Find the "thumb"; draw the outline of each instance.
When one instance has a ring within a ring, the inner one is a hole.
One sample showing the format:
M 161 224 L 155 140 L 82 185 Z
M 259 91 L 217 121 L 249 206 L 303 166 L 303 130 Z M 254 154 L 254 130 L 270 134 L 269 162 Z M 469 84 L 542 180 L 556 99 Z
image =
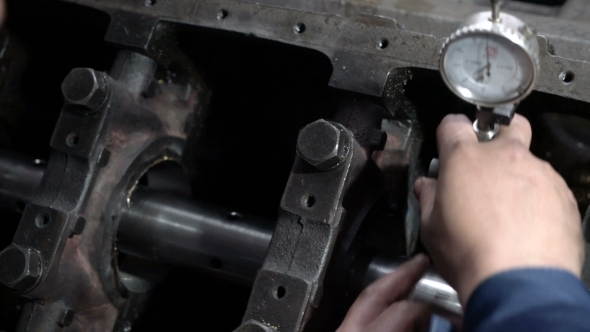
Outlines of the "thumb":
M 413 188 L 416 196 L 419 199 L 421 216 L 422 221 L 429 220 L 433 210 L 435 200 L 437 184 L 437 180 L 432 178 L 420 177 L 415 183 Z

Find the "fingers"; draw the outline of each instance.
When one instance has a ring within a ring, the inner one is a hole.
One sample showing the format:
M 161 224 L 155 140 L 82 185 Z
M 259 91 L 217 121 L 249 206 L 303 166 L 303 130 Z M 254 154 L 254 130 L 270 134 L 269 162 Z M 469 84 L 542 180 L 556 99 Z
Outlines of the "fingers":
M 444 157 L 459 144 L 473 144 L 478 142 L 477 137 L 474 131 L 472 122 L 465 115 L 450 114 L 443 119 L 437 130 L 437 136 L 439 152 L 442 161 Z M 500 126 L 500 132 L 493 142 L 500 142 L 508 140 L 513 140 L 522 144 L 528 148 L 530 146 L 532 135 L 532 130 L 530 124 L 527 119 L 517 113 L 513 119 L 510 126 Z
M 423 177 L 418 179 L 415 183 L 413 188 L 416 196 L 419 199 L 420 205 L 421 220 L 429 220 L 433 210 L 435 201 L 437 184 L 437 180 Z
M 394 272 L 379 279 L 365 289 L 358 298 L 362 301 L 366 299 L 375 304 L 387 306 L 399 299 L 407 297 L 412 290 L 415 284 L 427 271 L 429 267 L 429 260 L 427 256 L 423 254 L 419 254 L 403 264 Z
M 407 297 L 413 289 L 415 284 L 429 268 L 429 258 L 423 254 L 419 254 L 407 262 L 403 264 L 394 272 L 379 279 L 365 289 L 359 296 L 348 312 L 339 331 L 358 331 L 366 327 L 386 309 L 389 305 L 398 300 Z
M 527 149 L 530 147 L 532 136 L 532 131 L 531 126 L 528 120 L 524 117 L 516 113 L 510 125 L 511 126 L 501 126 L 498 136 L 494 139 L 497 141 L 513 140 L 523 144 Z
M 478 140 L 473 128 L 473 124 L 465 115 L 457 114 L 448 114 L 442 121 L 437 130 L 437 139 L 439 154 L 441 161 L 459 144 L 477 144 Z
M 428 331 L 430 326 L 431 311 L 426 304 L 410 302 L 411 301 L 400 301 L 392 305 L 386 310 L 371 324 L 366 329 L 367 332 L 405 332 Z

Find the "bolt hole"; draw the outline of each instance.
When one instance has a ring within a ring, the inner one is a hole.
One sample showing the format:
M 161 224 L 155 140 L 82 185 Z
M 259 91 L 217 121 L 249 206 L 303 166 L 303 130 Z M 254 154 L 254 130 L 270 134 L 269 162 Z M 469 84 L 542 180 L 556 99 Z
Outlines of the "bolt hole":
M 575 76 L 573 72 L 569 71 L 565 71 L 560 73 L 559 77 L 564 85 L 567 85 L 571 83 L 575 78 Z
M 233 221 L 237 221 L 243 219 L 243 215 L 240 214 L 240 213 L 233 211 L 235 212 L 232 212 L 228 213 L 227 218 L 228 220 Z
M 156 0 L 145 0 L 145 5 L 148 6 L 152 6 L 156 4 Z
M 21 213 L 24 212 L 25 206 L 26 208 L 26 204 L 25 202 L 21 200 L 17 200 L 15 204 L 17 212 Z
M 303 207 L 309 208 L 313 207 L 316 203 L 316 199 L 314 196 L 310 195 L 307 195 L 302 198 L 302 203 Z
M 293 29 L 295 33 L 299 34 L 304 32 L 306 29 L 306 27 L 304 23 L 297 23 L 294 27 Z
M 46 213 L 42 213 L 38 214 L 35 220 L 36 226 L 39 228 L 44 228 L 48 224 L 50 220 L 50 216 Z
M 210 267 L 214 269 L 218 270 L 223 268 L 223 263 L 220 258 L 214 257 L 209 262 Z
M 278 299 L 282 299 L 286 294 L 286 289 L 282 286 L 276 286 L 273 291 L 273 295 Z
M 217 15 L 217 19 L 220 20 L 225 19 L 228 15 L 228 11 L 224 9 L 222 9 L 218 11 Z
M 377 42 L 377 48 L 379 49 L 383 49 L 387 48 L 387 47 L 389 43 L 387 39 L 383 38 Z
M 74 147 L 78 145 L 79 141 L 79 137 L 78 135 L 74 133 L 70 133 L 66 138 L 66 144 L 70 147 Z

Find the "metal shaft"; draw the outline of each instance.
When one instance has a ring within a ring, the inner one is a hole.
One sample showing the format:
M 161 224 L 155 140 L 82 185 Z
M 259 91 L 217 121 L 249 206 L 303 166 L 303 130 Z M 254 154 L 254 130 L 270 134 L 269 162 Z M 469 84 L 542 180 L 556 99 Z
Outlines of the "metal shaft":
M 26 157 L 4 150 L 0 150 L 0 207 L 15 211 L 22 212 L 26 203 L 28 203 L 34 196 L 43 176 L 45 162 L 41 160 Z
M 209 270 L 217 275 L 239 281 L 250 283 L 254 281 L 258 269 L 262 266 L 274 229 L 274 222 L 246 215 L 230 210 L 196 202 L 190 198 L 177 194 L 153 190 L 139 189 L 133 194 L 131 206 L 123 211 L 118 233 L 117 248 L 124 253 L 163 263 Z M 13 203 L 16 199 L 29 203 L 38 187 L 43 174 L 43 168 L 12 154 L 2 153 L 0 159 L 0 205 L 13 208 Z M 461 315 L 461 308 L 455 291 L 435 273 L 431 272 L 424 276 L 417 284 L 411 297 L 415 300 L 429 303 L 452 314 Z M 397 259 L 379 254 L 370 261 L 363 279 L 359 281 L 362 287 L 398 268 L 402 262 Z
M 449 285 L 434 271 L 429 271 L 415 286 L 414 290 L 410 296 L 411 300 L 428 303 L 437 308 L 442 309 L 446 312 L 456 315 L 462 315 L 462 309 L 456 291 Z M 362 286 L 366 286 L 375 280 L 383 276 L 393 272 L 404 262 L 402 261 L 393 259 L 385 255 L 376 255 L 368 266 Z
M 502 0 L 491 0 L 492 8 L 492 21 L 495 22 L 499 22 L 500 20 L 500 10 L 502 5 L 504 1 Z
M 121 252 L 164 263 L 208 269 L 225 276 L 250 282 L 254 280 L 257 270 L 262 266 L 272 235 L 274 226 L 272 222 L 246 215 L 231 210 L 194 202 L 192 199 L 169 193 L 139 189 L 134 193 L 131 207 L 123 212 L 119 229 L 117 246 Z
M 497 117 L 491 110 L 487 110 L 483 108 L 478 107 L 476 114 L 476 120 L 473 125 L 473 128 L 477 135 L 479 141 L 483 142 L 492 140 L 497 134 L 499 130 L 499 126 Z

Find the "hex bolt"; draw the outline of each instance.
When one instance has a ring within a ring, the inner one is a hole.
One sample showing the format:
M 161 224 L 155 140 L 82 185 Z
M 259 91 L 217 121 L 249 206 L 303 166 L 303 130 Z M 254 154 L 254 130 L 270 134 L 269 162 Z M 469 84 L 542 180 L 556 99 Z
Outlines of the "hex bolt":
M 300 131 L 297 143 L 297 153 L 300 157 L 319 170 L 325 171 L 335 168 L 340 165 L 347 156 L 350 150 L 351 144 L 351 135 L 342 125 L 321 119 L 309 124 Z
M 41 275 L 41 259 L 38 253 L 32 250 L 15 244 L 12 244 L 0 253 L 0 282 L 7 286 L 19 291 L 25 291 L 30 289 L 37 281 Z
M 81 106 L 83 109 L 90 110 L 97 110 L 102 106 L 107 98 L 108 92 L 108 87 L 106 75 L 89 68 L 75 68 L 65 78 L 61 86 L 62 91 L 66 104 Z

